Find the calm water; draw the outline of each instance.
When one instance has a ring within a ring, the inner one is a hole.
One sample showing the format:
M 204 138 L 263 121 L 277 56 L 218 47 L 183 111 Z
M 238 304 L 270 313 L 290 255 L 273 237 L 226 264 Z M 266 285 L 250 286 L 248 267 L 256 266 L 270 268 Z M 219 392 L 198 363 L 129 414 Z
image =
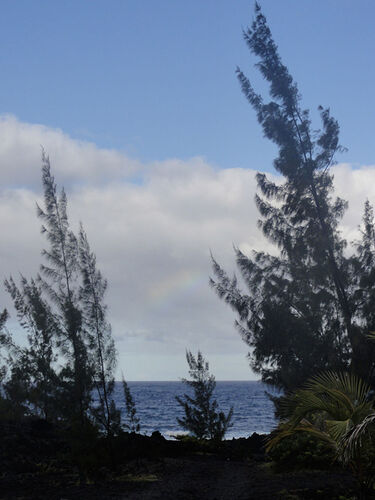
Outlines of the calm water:
M 261 433 L 268 433 L 276 424 L 273 414 L 273 405 L 266 395 L 265 390 L 272 393 L 270 389 L 261 383 L 252 381 L 223 381 L 217 383 L 215 396 L 219 404 L 219 409 L 227 412 L 232 405 L 234 407 L 233 426 L 226 435 L 227 440 L 233 437 L 247 437 L 254 432 Z M 137 413 L 141 421 L 141 433 L 150 434 L 156 430 L 161 432 L 166 438 L 170 438 L 174 435 L 182 433 L 182 429 L 177 425 L 176 416 L 183 416 L 183 411 L 174 398 L 182 395 L 189 390 L 183 383 L 178 382 L 129 382 L 128 384 L 136 404 Z M 116 382 L 115 397 L 117 406 L 123 410 L 125 406 L 121 384 Z

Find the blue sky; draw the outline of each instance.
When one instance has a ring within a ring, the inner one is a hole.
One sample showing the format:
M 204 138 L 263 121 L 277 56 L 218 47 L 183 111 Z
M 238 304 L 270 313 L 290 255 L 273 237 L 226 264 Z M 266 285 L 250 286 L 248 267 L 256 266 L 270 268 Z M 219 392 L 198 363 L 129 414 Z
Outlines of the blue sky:
M 219 167 L 250 167 L 262 170 L 269 170 L 274 152 L 263 138 L 254 114 L 240 93 L 234 72 L 238 64 L 262 88 L 253 66 L 254 61 L 242 40 L 241 29 L 250 23 L 253 13 L 253 2 L 246 0 L 196 0 L 185 2 L 178 0 L 68 0 L 61 2 L 42 0 L 1 0 L 2 14 L 0 22 L 0 66 L 1 78 L 0 111 L 15 114 L 20 120 L 60 128 L 74 138 L 94 141 L 100 147 L 122 149 L 131 156 L 146 161 L 202 156 Z M 342 143 L 349 148 L 344 161 L 368 164 L 372 157 L 372 118 L 375 114 L 375 106 L 372 94 L 375 68 L 372 62 L 375 34 L 373 27 L 375 5 L 373 1 L 331 0 L 264 0 L 261 4 L 280 48 L 283 59 L 297 80 L 307 106 L 315 109 L 320 104 L 329 105 L 342 127 Z
M 207 284 L 211 271 L 210 250 L 230 274 L 235 271 L 233 244 L 249 255 L 252 249 L 275 251 L 261 236 L 256 225 L 258 215 L 253 200 L 256 188 L 255 171 L 273 172 L 274 147 L 264 139 L 254 113 L 242 95 L 234 73 L 237 65 L 249 76 L 255 88 L 264 93 L 267 89 L 254 67 L 255 60 L 242 40 L 242 29 L 251 23 L 254 3 L 246 0 L 63 0 L 1 0 L 0 31 L 0 232 L 7 235 L 0 246 L 1 274 L 35 276 L 41 261 L 40 251 L 45 245 L 35 213 L 35 202 L 40 196 L 40 144 L 48 151 L 57 183 L 66 186 L 73 229 L 82 219 L 101 269 L 109 282 L 107 302 L 119 353 L 119 366 L 129 380 L 171 380 L 186 375 L 185 349 L 202 350 L 218 379 L 255 379 L 246 359 L 247 347 L 233 327 L 234 315 L 214 294 Z M 349 149 L 334 169 L 336 192 L 351 203 L 341 229 L 349 242 L 356 238 L 364 200 L 375 201 L 375 164 L 373 148 L 374 84 L 375 4 L 372 0 L 263 0 L 261 4 L 283 59 L 298 84 L 305 106 L 311 109 L 314 125 L 318 129 L 317 105 L 329 106 L 341 125 L 341 144 Z M 4 291 L 0 289 L 0 308 L 12 306 Z M 13 312 L 9 328 L 16 328 Z

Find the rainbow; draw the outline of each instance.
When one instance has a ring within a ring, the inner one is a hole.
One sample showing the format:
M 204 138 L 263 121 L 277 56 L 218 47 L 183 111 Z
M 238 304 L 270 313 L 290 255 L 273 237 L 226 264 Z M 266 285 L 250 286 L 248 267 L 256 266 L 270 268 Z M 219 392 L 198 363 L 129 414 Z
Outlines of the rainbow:
M 208 279 L 207 275 L 197 271 L 183 270 L 175 273 L 156 283 L 149 291 L 148 298 L 150 305 L 156 308 L 160 308 L 168 305 L 171 301 L 171 299 L 177 295 L 184 294 L 190 294 L 202 286 L 208 286 Z

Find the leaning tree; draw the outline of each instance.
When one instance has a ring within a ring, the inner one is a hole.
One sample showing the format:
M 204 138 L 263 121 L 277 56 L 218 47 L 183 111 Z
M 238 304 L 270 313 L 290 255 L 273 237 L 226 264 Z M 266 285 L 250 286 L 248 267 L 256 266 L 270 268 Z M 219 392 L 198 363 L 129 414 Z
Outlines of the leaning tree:
M 217 261 L 213 260 L 214 278 L 210 281 L 217 294 L 237 312 L 236 325 L 246 343 L 251 347 L 250 357 L 252 369 L 261 375 L 264 382 L 289 390 L 299 386 L 305 379 L 325 369 L 343 369 L 349 367 L 367 379 L 373 378 L 374 348 L 365 335 L 375 327 L 374 309 L 375 256 L 373 215 L 370 204 L 366 205 L 362 240 L 355 245 L 351 255 L 346 251 L 347 243 L 339 231 L 339 224 L 348 203 L 335 196 L 331 169 L 336 153 L 342 150 L 339 144 L 339 125 L 331 115 L 329 109 L 319 108 L 322 123 L 319 132 L 313 131 L 308 110 L 301 107 L 301 97 L 296 84 L 280 57 L 265 17 L 257 3 L 252 27 L 244 31 L 244 38 L 250 50 L 260 61 L 255 65 L 269 85 L 271 99 L 268 103 L 254 89 L 250 81 L 241 70 L 237 68 L 237 74 L 243 93 L 255 111 L 266 138 L 276 144 L 279 153 L 274 162 L 274 168 L 281 176 L 280 182 L 273 182 L 263 173 L 256 174 L 259 192 L 254 199 L 260 214 L 259 227 L 263 233 L 278 249 L 277 256 L 255 250 L 251 256 L 245 255 L 239 248 L 235 249 L 237 266 L 248 291 L 243 291 L 236 278 L 230 278 Z

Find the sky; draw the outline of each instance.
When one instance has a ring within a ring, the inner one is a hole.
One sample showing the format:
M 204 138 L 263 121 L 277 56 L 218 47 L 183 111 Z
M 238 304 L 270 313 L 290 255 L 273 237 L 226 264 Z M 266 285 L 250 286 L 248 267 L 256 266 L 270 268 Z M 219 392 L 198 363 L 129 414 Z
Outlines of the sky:
M 238 65 L 261 93 L 268 90 L 254 67 L 255 60 L 243 41 L 242 30 L 252 22 L 253 2 L 242 0 L 157 0 L 67 0 L 58 3 L 45 0 L 1 0 L 0 37 L 0 260 L 0 277 L 35 276 L 42 261 L 40 253 L 45 246 L 34 204 L 41 201 L 41 145 L 49 155 L 56 182 L 67 191 L 71 224 L 75 230 L 82 220 L 102 271 L 109 282 L 107 304 L 119 355 L 119 368 L 128 380 L 175 380 L 186 375 L 185 349 L 202 350 L 218 380 L 243 380 L 259 378 L 248 368 L 247 348 L 234 328 L 234 315 L 208 285 L 211 270 L 210 251 L 231 275 L 235 270 L 233 244 L 250 254 L 252 249 L 274 251 L 272 245 L 263 239 L 256 226 L 257 214 L 253 199 L 256 191 L 255 172 L 260 171 L 275 176 L 272 164 L 276 149 L 263 136 L 254 113 L 241 93 L 234 71 Z M 329 106 L 341 126 L 341 143 L 348 151 L 339 155 L 334 169 L 336 192 L 350 202 L 341 229 L 350 242 L 357 237 L 364 200 L 375 201 L 375 160 L 372 146 L 375 103 L 373 97 L 375 32 L 373 28 L 375 5 L 372 0 L 262 0 L 261 4 L 283 59 L 298 84 L 305 107 L 310 108 L 314 128 L 319 129 L 317 106 Z M 21 339 L 9 297 L 0 289 L 0 308 L 7 307 L 12 315 L 8 326 Z

